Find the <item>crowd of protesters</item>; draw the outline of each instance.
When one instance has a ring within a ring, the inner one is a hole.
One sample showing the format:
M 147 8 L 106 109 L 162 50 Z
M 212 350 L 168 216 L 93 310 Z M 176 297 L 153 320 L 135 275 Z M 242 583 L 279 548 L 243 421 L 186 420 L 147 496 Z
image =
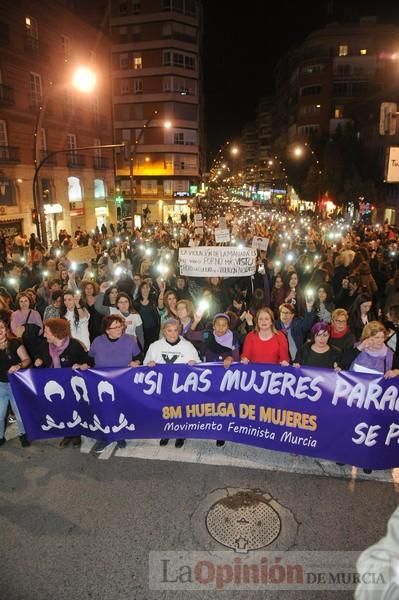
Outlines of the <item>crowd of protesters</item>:
M 63 229 L 47 251 L 32 234 L 29 240 L 20 235 L 2 245 L 0 284 L 0 444 L 4 444 L 7 419 L 17 421 L 22 446 L 29 444 L 8 380 L 8 374 L 24 368 L 51 368 L 132 367 L 170 363 L 220 362 L 228 369 L 235 361 L 247 364 L 251 362 L 350 370 L 366 373 L 378 373 L 388 378 L 399 375 L 399 261 L 397 231 L 388 225 L 347 224 L 342 220 L 317 220 L 312 216 L 248 208 L 210 210 L 203 206 L 201 227 L 188 218 L 177 224 L 145 224 L 142 229 L 129 230 L 111 225 L 88 233 L 78 228 L 72 236 Z M 179 273 L 179 247 L 215 246 L 215 229 L 219 223 L 217 212 L 222 215 L 233 245 L 251 246 L 254 235 L 269 239 L 267 251 L 258 250 L 256 273 L 251 277 L 219 278 L 186 278 Z M 84 263 L 75 263 L 67 257 L 71 249 L 92 246 L 96 258 Z M 81 445 L 79 436 L 61 439 L 60 447 Z M 98 441 L 94 452 L 102 452 L 108 444 Z M 180 448 L 185 441 L 179 438 L 174 444 Z M 125 440 L 119 440 L 118 447 L 125 447 Z

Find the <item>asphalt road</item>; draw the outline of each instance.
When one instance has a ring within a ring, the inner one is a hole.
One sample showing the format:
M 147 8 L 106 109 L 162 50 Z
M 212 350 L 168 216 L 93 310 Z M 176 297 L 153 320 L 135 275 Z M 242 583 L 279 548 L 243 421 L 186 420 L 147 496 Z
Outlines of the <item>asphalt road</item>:
M 149 589 L 149 553 L 155 551 L 204 551 L 225 549 L 210 539 L 201 510 L 209 496 L 229 488 L 256 489 L 268 494 L 291 514 L 291 548 L 298 550 L 362 550 L 384 534 L 387 520 L 397 506 L 398 496 L 394 484 L 371 481 L 358 481 L 243 468 L 128 458 L 114 456 L 109 460 L 101 460 L 73 449 L 58 450 L 56 441 L 38 442 L 24 450 L 14 438 L 0 449 L 0 597 L 5 600 L 153 600 L 205 600 L 219 598 L 235 598 L 290 600 L 337 600 L 353 598 L 353 592 L 247 591 L 174 590 L 162 591 Z

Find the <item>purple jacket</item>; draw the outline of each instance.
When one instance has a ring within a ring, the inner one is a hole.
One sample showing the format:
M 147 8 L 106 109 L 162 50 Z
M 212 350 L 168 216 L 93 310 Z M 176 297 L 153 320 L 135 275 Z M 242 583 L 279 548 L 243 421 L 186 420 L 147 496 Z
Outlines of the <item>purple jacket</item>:
M 366 350 L 361 351 L 351 364 L 349 370 L 356 370 L 355 366 L 363 367 L 377 371 L 382 374 L 391 369 L 393 361 L 393 352 L 389 348 L 385 357 L 375 357 L 368 354 Z

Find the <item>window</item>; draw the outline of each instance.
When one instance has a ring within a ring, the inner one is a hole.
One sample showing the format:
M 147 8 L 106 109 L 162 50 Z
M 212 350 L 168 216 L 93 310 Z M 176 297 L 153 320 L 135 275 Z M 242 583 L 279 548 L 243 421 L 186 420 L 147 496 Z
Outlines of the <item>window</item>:
M 133 61 L 133 65 L 135 70 L 139 70 L 142 69 L 142 59 L 141 55 L 134 55 Z
M 131 140 L 131 129 L 122 129 L 121 136 L 122 134 L 122 141 L 125 141 L 130 142 Z
M 307 75 L 320 73 L 324 69 L 324 65 L 320 64 L 314 64 L 312 65 L 308 65 L 302 68 L 302 74 Z
M 30 72 L 30 92 L 31 106 L 35 108 L 39 107 L 41 103 L 42 97 L 42 86 L 41 77 L 38 73 Z
M 124 43 L 128 42 L 128 27 L 126 26 L 122 26 L 120 27 L 119 28 L 119 43 Z
M 67 136 L 67 149 L 71 152 L 67 153 L 69 154 L 69 160 L 71 160 L 71 162 L 76 162 L 77 158 L 76 149 L 77 147 L 76 136 L 77 135 L 68 133 Z
M 349 52 L 348 46 L 346 45 L 340 45 L 338 51 L 338 55 L 341 56 L 347 56 Z
M 351 66 L 347 64 L 338 64 L 337 67 L 336 74 L 342 76 L 346 76 L 350 75 L 351 70 Z
M 181 133 L 174 133 L 173 142 L 173 144 L 177 145 L 182 144 L 180 145 L 184 145 L 184 133 L 180 132 Z
M 169 51 L 163 51 L 162 62 L 163 65 L 166 66 L 170 66 L 171 64 L 171 57 L 172 53 Z
M 141 180 L 141 191 L 142 195 L 157 195 L 157 180 Z
M 311 115 L 319 113 L 320 109 L 320 105 L 318 104 L 310 104 L 302 107 L 301 106 L 300 113 L 302 116 Z
M 81 201 L 83 197 L 81 183 L 78 177 L 69 176 L 67 182 L 68 180 L 68 196 L 69 202 L 74 202 Z
M 319 85 L 314 85 L 312 86 L 307 86 L 302 88 L 300 94 L 302 96 L 319 95 L 321 92 L 321 86 Z
M 8 141 L 7 128 L 6 122 L 4 120 L 0 120 L 0 158 L 3 159 L 8 159 L 9 157 Z
M 61 35 L 61 43 L 65 62 L 69 61 L 70 53 L 70 39 L 69 37 L 65 35 Z
M 132 7 L 133 14 L 140 14 L 141 10 L 141 5 L 140 1 L 136 0 L 133 0 Z
M 367 55 L 367 49 L 360 49 L 360 55 Z
M 360 97 L 363 96 L 367 96 L 368 92 L 368 82 L 366 81 L 361 81 L 359 82 L 352 82 L 352 96 Z
M 121 95 L 125 95 L 130 93 L 130 83 L 128 79 L 121 79 L 120 82 L 120 93 Z
M 190 56 L 185 56 L 184 61 L 184 67 L 187 69 L 195 70 L 195 62 L 194 57 Z
M 101 146 L 101 139 L 99 138 L 95 138 L 93 141 L 93 146 L 97 146 L 99 147 L 92 149 L 94 150 L 94 156 L 97 157 L 101 157 L 101 151 L 102 149 L 98 146 L 100 146 Z
M 166 76 L 164 77 L 163 78 L 163 92 L 169 92 L 173 91 L 173 77 L 171 76 Z
M 132 33 L 133 41 L 137 41 L 141 40 L 141 26 L 139 25 L 134 25 L 132 31 Z
M 128 10 L 128 5 L 126 1 L 122 1 L 124 2 L 119 2 L 119 14 L 123 14 L 123 15 L 127 14 Z
M 172 27 L 171 23 L 164 23 L 162 26 L 162 37 L 164 38 L 171 37 L 172 35 Z
M 104 180 L 100 179 L 94 179 L 94 198 L 97 199 L 101 199 L 99 200 L 105 199 L 106 195 Z
M 347 90 L 348 92 L 348 86 L 347 82 L 335 82 L 333 86 L 333 96 L 336 97 L 344 97 L 348 95 Z
M 299 135 L 306 136 L 311 136 L 319 133 L 320 127 L 318 124 L 313 124 L 311 125 L 307 125 L 299 127 L 298 126 L 298 131 Z
M 37 40 L 38 40 L 38 24 L 36 19 L 30 16 L 26 16 L 25 19 L 25 33 L 31 37 Z
M 121 69 L 127 69 L 129 66 L 129 57 L 128 53 L 121 53 L 119 56 L 119 65 Z
M 344 107 L 340 105 L 338 106 L 336 106 L 334 110 L 334 118 L 337 119 L 342 119 L 344 115 Z
M 142 80 L 140 79 L 134 79 L 134 93 L 137 94 L 142 94 L 143 92 Z
M 162 57 L 162 64 L 165 66 L 170 66 L 172 65 L 179 68 L 183 68 L 192 70 L 196 68 L 195 59 L 193 56 L 179 52 L 173 52 L 169 50 L 164 50 Z

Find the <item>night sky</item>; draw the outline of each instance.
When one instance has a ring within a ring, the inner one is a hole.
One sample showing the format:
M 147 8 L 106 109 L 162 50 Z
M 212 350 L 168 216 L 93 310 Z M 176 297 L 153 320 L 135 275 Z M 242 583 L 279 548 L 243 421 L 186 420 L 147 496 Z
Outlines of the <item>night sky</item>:
M 325 26 L 325 12 L 323 0 L 301 0 L 297 1 L 279 0 L 268 2 L 264 0 L 247 0 L 242 3 L 232 3 L 225 0 L 203 0 L 204 14 L 204 48 L 203 65 L 205 100 L 205 115 L 208 157 L 214 155 L 222 144 L 226 141 L 240 135 L 241 129 L 245 123 L 254 119 L 256 106 L 261 97 L 273 93 L 274 83 L 274 68 L 280 56 L 300 43 L 312 30 Z M 372 15 L 378 14 L 381 19 L 399 23 L 399 2 L 388 0 L 372 1 L 363 0 L 354 4 L 363 14 Z

